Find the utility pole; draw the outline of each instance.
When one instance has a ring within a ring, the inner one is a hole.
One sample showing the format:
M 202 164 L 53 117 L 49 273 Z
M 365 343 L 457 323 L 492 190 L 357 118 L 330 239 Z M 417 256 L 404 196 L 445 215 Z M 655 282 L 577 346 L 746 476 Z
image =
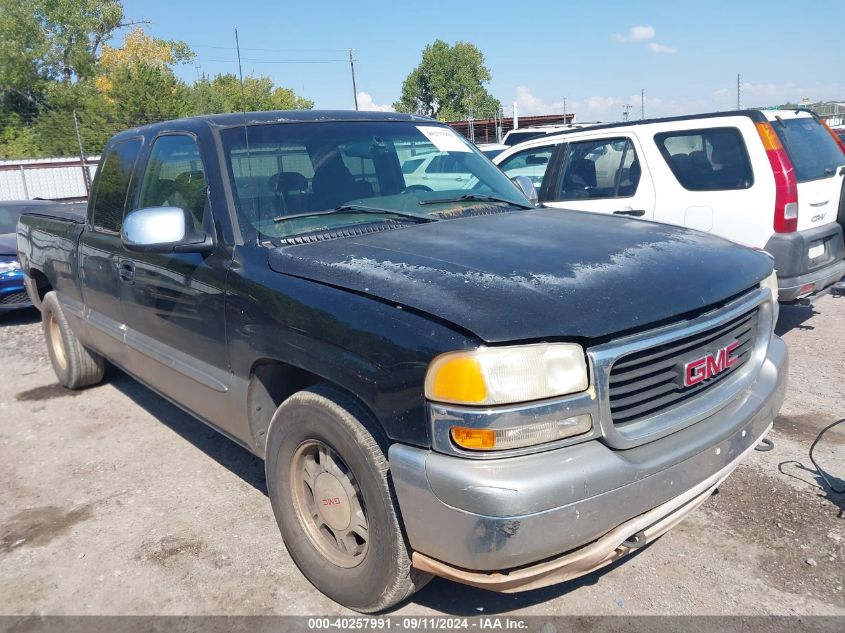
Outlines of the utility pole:
M 741 110 L 741 90 L 740 75 L 738 72 L 737 77 L 737 110 Z
M 349 52 L 349 59 L 351 71 L 352 82 L 353 88 L 355 109 L 356 111 L 359 109 L 357 95 L 357 91 L 355 75 L 354 62 L 353 55 L 353 51 L 350 47 Z
M 564 120 L 564 124 L 568 124 L 568 122 L 566 110 L 566 97 L 564 97 L 563 100 L 563 110 Z
M 641 89 L 641 119 L 643 120 L 645 119 L 644 110 L 644 89 Z
M 623 107 L 623 121 L 626 122 L 629 120 L 629 114 L 633 107 L 631 104 L 624 104 Z

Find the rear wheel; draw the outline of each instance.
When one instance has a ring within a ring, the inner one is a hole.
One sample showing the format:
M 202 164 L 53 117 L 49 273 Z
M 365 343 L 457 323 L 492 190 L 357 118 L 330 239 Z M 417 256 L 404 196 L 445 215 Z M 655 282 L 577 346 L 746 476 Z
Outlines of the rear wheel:
M 353 398 L 329 387 L 319 386 L 295 394 L 280 406 L 273 418 L 267 450 L 267 482 L 273 509 L 288 551 L 300 570 L 317 589 L 341 604 L 361 612 L 376 612 L 397 604 L 427 583 L 431 576 L 411 569 L 409 553 L 401 527 L 396 503 L 388 478 L 388 463 L 381 447 L 374 437 L 378 433 L 369 415 Z
M 50 290 L 44 297 L 41 308 L 42 325 L 53 369 L 60 383 L 68 389 L 78 389 L 96 384 L 102 380 L 104 372 L 104 361 L 102 356 L 85 348 L 79 341 L 69 325 L 55 292 Z

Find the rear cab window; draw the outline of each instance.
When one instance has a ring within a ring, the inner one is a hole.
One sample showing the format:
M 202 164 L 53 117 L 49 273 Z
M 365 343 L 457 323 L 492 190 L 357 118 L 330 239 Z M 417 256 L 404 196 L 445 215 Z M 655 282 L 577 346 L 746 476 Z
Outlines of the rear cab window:
M 119 234 L 122 226 L 122 222 L 133 172 L 143 140 L 139 138 L 134 138 L 119 142 L 112 147 L 105 156 L 93 195 L 92 210 L 92 225 L 94 229 L 103 232 Z
M 708 191 L 748 189 L 753 186 L 754 178 L 747 150 L 740 131 L 732 127 L 678 131 L 656 134 L 655 141 L 659 150 L 678 182 L 688 191 Z
M 845 164 L 845 156 L 832 137 L 819 121 L 813 117 L 787 118 L 776 117 L 771 123 L 788 154 L 795 170 L 798 183 L 835 176 L 838 167 Z

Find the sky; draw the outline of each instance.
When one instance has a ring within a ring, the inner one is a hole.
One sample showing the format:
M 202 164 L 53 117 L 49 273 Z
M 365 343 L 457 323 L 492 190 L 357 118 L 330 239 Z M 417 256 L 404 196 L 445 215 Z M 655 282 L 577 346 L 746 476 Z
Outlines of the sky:
M 237 72 L 234 27 L 238 28 L 244 74 L 261 74 L 313 101 L 319 109 L 353 109 L 354 103 L 347 49 L 354 51 L 359 108 L 388 110 L 399 97 L 403 80 L 420 61 L 423 48 L 436 39 L 471 42 L 481 50 L 493 77 L 487 89 L 503 103 L 505 116 L 511 116 L 516 101 L 520 115 L 561 113 L 564 107 L 580 121 L 614 121 L 622 119 L 623 106 L 631 105 L 631 118 L 665 116 L 736 108 L 738 72 L 742 107 L 774 105 L 802 100 L 845 100 L 845 74 L 841 66 L 841 20 L 833 20 L 828 12 L 801 2 L 649 1 L 601 2 L 466 0 L 415 2 L 404 0 L 338 0 L 259 2 L 223 0 L 123 0 L 127 18 L 150 21 L 142 26 L 155 37 L 186 41 L 197 54 L 196 63 L 179 67 L 178 74 L 189 83 L 202 73 Z M 120 45 L 122 32 L 109 44 Z

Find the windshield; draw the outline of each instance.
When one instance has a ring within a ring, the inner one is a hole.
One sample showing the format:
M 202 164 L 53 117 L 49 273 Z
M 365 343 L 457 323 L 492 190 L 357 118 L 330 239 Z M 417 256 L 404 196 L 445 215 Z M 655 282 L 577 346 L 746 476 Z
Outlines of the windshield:
M 793 164 L 798 182 L 804 182 L 833 176 L 839 166 L 845 164 L 845 156 L 832 137 L 819 121 L 810 117 L 778 119 L 772 123 Z
M 380 222 L 414 222 L 414 215 L 424 219 L 442 219 L 472 212 L 473 206 L 497 204 L 505 210 L 512 205 L 529 208 L 530 204 L 509 179 L 452 129 L 435 123 L 401 122 L 318 122 L 253 125 L 247 128 L 239 127 L 223 130 L 221 134 L 242 230 L 247 239 L 256 235 L 271 238 L 282 238 L 358 224 Z

